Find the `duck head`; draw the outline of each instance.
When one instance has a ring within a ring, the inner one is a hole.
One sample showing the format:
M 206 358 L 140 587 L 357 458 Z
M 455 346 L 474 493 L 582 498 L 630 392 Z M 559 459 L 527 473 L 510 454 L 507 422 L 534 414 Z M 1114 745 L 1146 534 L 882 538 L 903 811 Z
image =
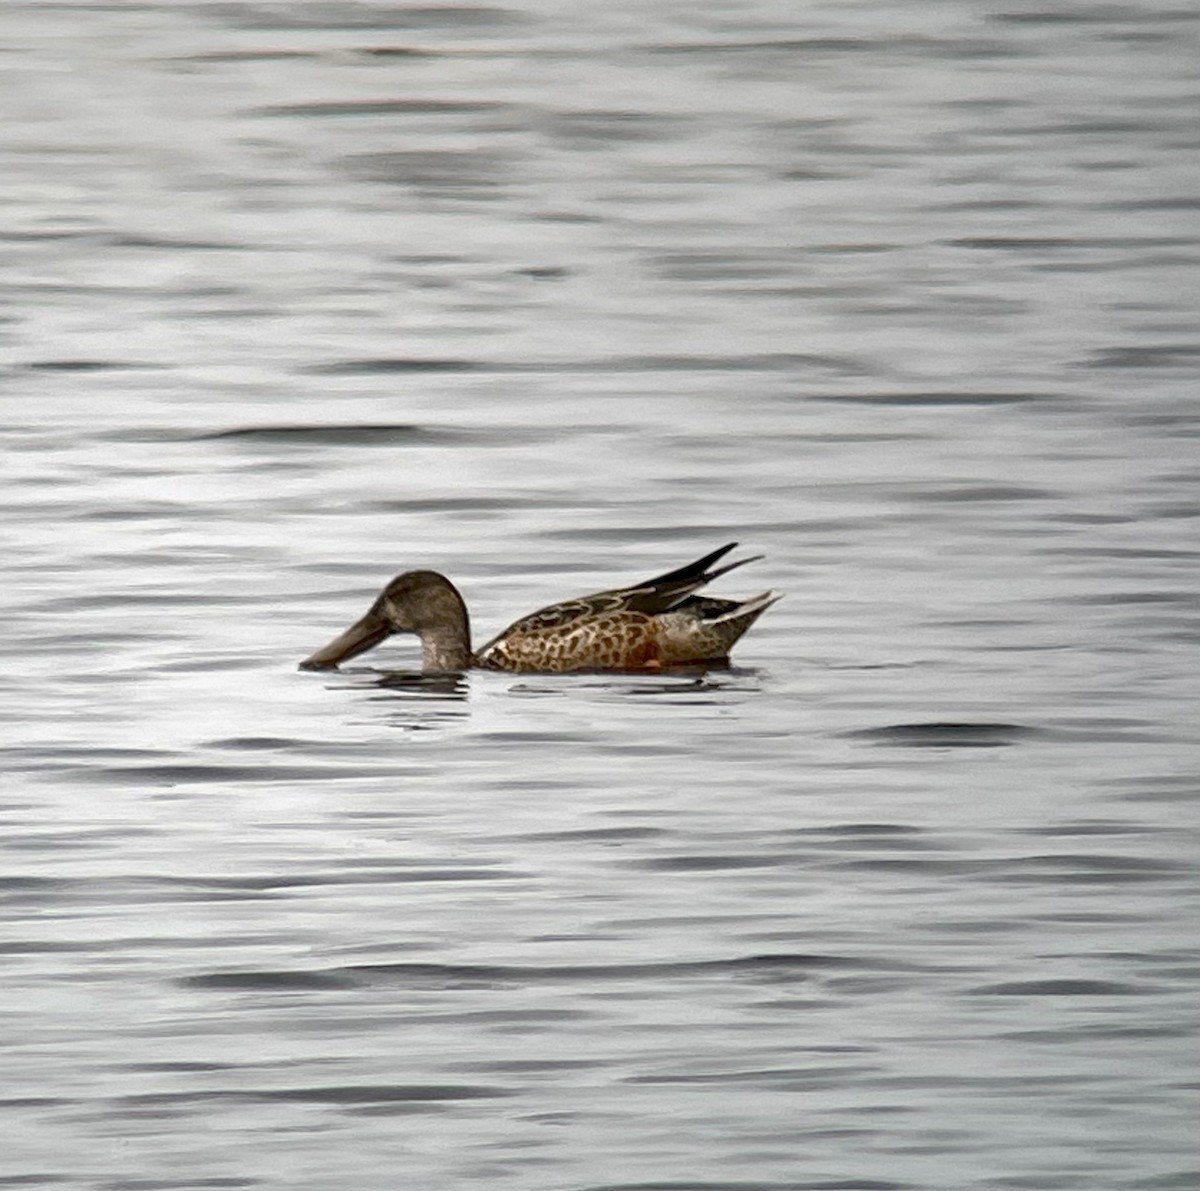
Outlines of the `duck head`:
M 399 575 L 388 584 L 363 616 L 338 636 L 299 664 L 301 669 L 330 669 L 370 649 L 392 634 L 406 632 L 421 636 L 424 668 L 428 671 L 452 671 L 466 669 L 471 663 L 470 637 L 468 613 L 460 593 L 446 577 L 434 571 L 411 571 Z

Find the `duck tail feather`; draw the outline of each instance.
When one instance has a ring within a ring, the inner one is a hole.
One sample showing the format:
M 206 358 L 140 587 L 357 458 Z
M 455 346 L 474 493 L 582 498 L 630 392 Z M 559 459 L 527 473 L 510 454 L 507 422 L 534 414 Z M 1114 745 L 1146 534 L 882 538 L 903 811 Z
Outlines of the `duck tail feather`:
M 712 624 L 750 617 L 757 617 L 760 613 L 783 597 L 783 593 L 771 590 L 767 590 L 759 595 L 740 602 L 728 611 L 713 619 Z

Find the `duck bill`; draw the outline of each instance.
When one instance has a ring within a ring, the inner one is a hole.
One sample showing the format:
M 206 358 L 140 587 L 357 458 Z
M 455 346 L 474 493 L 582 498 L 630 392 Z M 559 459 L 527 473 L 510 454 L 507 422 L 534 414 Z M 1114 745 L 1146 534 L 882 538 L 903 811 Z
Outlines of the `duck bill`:
M 307 670 L 329 669 L 372 648 L 390 635 L 393 630 L 386 620 L 373 609 L 344 632 L 300 663 L 299 668 Z

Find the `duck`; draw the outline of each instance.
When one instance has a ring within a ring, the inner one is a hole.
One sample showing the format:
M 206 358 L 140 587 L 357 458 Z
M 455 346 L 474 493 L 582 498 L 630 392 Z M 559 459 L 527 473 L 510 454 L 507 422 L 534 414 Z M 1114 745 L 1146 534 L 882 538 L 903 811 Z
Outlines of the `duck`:
M 469 616 L 462 594 L 448 578 L 433 570 L 412 570 L 392 578 L 362 617 L 299 664 L 302 670 L 330 670 L 363 653 L 395 633 L 414 633 L 421 639 L 423 672 L 457 672 L 472 668 L 519 672 L 560 673 L 587 671 L 654 671 L 676 666 L 727 665 L 731 647 L 781 594 L 770 590 L 748 599 L 729 599 L 695 594 L 706 584 L 762 555 L 714 566 L 739 544 L 734 541 L 687 565 L 642 583 L 557 602 L 517 620 L 476 651 L 472 651 Z

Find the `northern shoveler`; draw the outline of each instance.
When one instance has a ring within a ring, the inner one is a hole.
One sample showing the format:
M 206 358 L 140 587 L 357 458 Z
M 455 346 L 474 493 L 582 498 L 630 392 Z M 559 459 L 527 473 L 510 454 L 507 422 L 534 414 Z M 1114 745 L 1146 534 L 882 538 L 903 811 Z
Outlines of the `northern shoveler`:
M 360 620 L 300 664 L 302 669 L 328 669 L 368 650 L 395 632 L 412 632 L 422 639 L 424 671 L 459 671 L 472 666 L 509 671 L 541 672 L 658 670 L 665 666 L 725 662 L 732 646 L 779 594 L 770 590 L 747 600 L 723 599 L 693 594 L 708 582 L 760 556 L 708 569 L 738 544 L 732 542 L 693 563 L 635 586 L 598 593 L 550 605 L 513 623 L 476 653 L 471 650 L 468 612 L 460 593 L 446 577 L 429 569 L 403 573 L 391 581 Z

